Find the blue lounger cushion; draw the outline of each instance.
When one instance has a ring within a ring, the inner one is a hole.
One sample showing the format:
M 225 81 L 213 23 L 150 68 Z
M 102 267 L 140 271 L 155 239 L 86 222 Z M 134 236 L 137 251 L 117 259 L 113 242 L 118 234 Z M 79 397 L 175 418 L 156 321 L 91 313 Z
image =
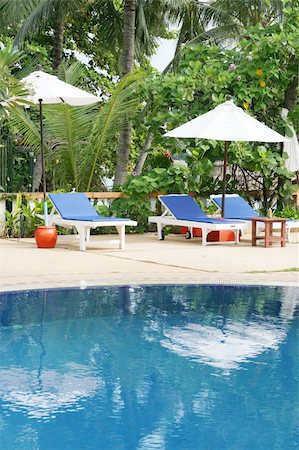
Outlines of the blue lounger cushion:
M 107 217 L 99 215 L 84 193 L 61 193 L 59 194 L 49 194 L 49 197 L 57 210 L 63 219 L 68 220 L 73 220 L 93 222 L 102 222 L 123 221 L 125 222 L 131 219 Z
M 239 196 L 225 196 L 225 210 L 224 214 L 225 218 L 230 219 L 238 219 L 249 220 L 259 216 L 258 212 L 253 209 L 248 203 L 245 199 Z M 213 197 L 213 201 L 222 209 L 222 197 Z
M 130 220 L 131 219 L 102 216 L 98 214 L 97 216 L 78 216 L 62 217 L 66 220 L 76 220 L 80 221 L 97 222 L 111 222 L 115 221 L 118 222 L 123 221 L 125 222 Z
M 227 220 L 215 218 L 208 217 L 204 211 L 200 207 L 193 197 L 186 195 L 163 195 L 159 197 L 160 199 L 171 212 L 176 219 L 189 221 L 220 224 L 227 223 L 231 224 L 231 220 Z
M 186 220 L 193 220 L 193 218 L 199 220 L 203 218 L 207 218 L 207 216 L 194 199 L 194 198 L 188 195 L 163 195 L 158 198 L 167 206 L 167 207 L 177 219 Z
M 264 217 L 259 215 L 257 211 L 255 211 L 243 197 L 239 196 L 229 196 L 229 195 L 225 197 L 225 218 L 228 219 L 251 220 L 252 218 L 259 217 Z M 212 197 L 213 201 L 222 209 L 222 197 Z M 293 224 L 297 224 L 297 220 L 287 218 L 286 220 L 287 224 L 291 225 Z

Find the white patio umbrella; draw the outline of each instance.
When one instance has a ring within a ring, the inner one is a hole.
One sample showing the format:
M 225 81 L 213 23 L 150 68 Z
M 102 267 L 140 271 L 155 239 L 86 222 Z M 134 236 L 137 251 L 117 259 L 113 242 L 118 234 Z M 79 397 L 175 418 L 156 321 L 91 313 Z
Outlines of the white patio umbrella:
M 297 177 L 297 184 L 298 182 L 298 176 L 297 172 L 299 171 L 299 145 L 297 136 L 295 130 L 293 126 L 287 122 L 288 112 L 289 112 L 287 108 L 282 108 L 281 112 L 281 116 L 286 122 L 286 127 L 289 128 L 292 135 L 288 142 L 285 142 L 283 146 L 283 151 L 289 156 L 285 162 L 286 167 L 288 171 L 296 173 Z
M 289 141 L 284 143 L 284 145 L 283 150 L 288 154 L 288 158 L 285 163 L 287 168 L 290 172 L 295 172 L 299 171 L 299 145 L 297 136 L 293 127 L 290 127 L 291 130 L 293 134 Z
M 166 137 L 187 138 L 194 138 L 224 141 L 224 156 L 222 206 L 222 217 L 224 217 L 225 205 L 226 175 L 228 143 L 232 141 L 261 142 L 288 142 L 288 139 L 252 117 L 241 108 L 236 106 L 232 100 L 228 100 L 214 108 L 214 109 L 186 123 L 165 134 Z
M 46 198 L 46 179 L 45 168 L 44 147 L 43 124 L 43 119 L 42 104 L 56 104 L 65 103 L 72 106 L 82 106 L 92 104 L 101 100 L 98 97 L 85 91 L 60 80 L 59 78 L 42 71 L 36 71 L 21 80 L 29 91 L 29 94 L 27 100 L 35 104 L 39 104 L 40 125 L 41 143 L 42 172 L 43 186 L 44 210 L 45 225 L 48 226 L 48 216 Z

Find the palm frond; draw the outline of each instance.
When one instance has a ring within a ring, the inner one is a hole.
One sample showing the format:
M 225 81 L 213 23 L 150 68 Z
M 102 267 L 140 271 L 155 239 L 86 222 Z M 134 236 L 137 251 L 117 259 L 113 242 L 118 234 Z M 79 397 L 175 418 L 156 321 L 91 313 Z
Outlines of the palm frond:
M 80 163 L 79 159 L 82 147 L 86 149 L 92 126 L 98 107 L 93 105 L 85 107 L 72 107 L 65 104 L 63 105 L 53 105 L 45 108 L 45 118 L 47 133 L 50 139 L 49 144 L 50 148 L 55 148 L 56 154 L 60 155 L 60 159 L 64 161 L 64 167 L 69 169 L 67 174 L 69 178 L 74 180 L 75 188 L 78 189 L 79 184 L 78 167 Z
M 11 44 L 9 44 L 4 47 L 0 47 L 0 65 L 1 77 L 4 71 L 10 70 L 14 68 L 16 64 L 20 62 L 24 56 L 18 49 Z
M 26 17 L 24 22 L 21 28 L 18 32 L 15 38 L 15 44 L 20 45 L 24 40 L 31 30 L 31 32 L 35 32 L 40 29 L 45 27 L 47 23 L 49 17 L 53 16 L 53 6 L 54 0 L 40 0 L 38 1 L 32 2 L 31 7 L 29 13 Z
M 108 101 L 99 111 L 93 125 L 93 130 L 90 138 L 89 151 L 84 153 L 84 158 L 81 165 L 80 172 L 83 178 L 87 174 L 89 174 L 86 190 L 88 190 L 92 184 L 98 159 L 105 142 L 119 130 L 121 126 L 136 110 L 139 102 L 138 96 L 136 95 L 138 83 L 142 77 L 141 73 L 128 74 L 116 87 L 113 93 Z
M 65 81 L 65 82 L 75 86 L 78 86 L 81 79 L 83 75 L 84 69 L 84 67 L 80 61 L 71 62 L 63 61 L 60 65 L 57 71 L 57 75 L 61 80 Z
M 29 33 L 33 33 L 43 29 L 60 15 L 64 15 L 68 12 L 73 13 L 77 12 L 82 1 L 83 0 L 0 0 L 3 4 L 4 9 L 9 18 L 13 18 L 17 23 L 22 21 L 22 25 L 17 34 L 15 40 L 16 45 L 20 45 Z M 12 2 L 13 4 L 13 8 L 9 7 Z
M 14 128 L 18 131 L 18 135 L 21 136 L 23 145 L 37 152 L 40 147 L 40 131 L 38 126 L 36 122 L 32 120 L 24 109 L 15 105 L 14 107 L 9 108 L 10 118 L 10 126 Z
M 7 24 L 19 25 L 21 21 L 29 15 L 31 10 L 34 8 L 38 0 L 0 0 L 0 11 L 2 20 Z

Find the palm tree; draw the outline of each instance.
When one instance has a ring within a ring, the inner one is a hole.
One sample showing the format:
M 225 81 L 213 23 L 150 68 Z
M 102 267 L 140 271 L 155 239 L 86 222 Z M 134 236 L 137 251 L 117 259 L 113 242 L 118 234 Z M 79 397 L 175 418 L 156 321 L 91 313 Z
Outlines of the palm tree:
M 166 69 L 166 72 L 171 69 L 175 68 L 178 59 L 183 46 L 192 44 L 203 41 L 209 43 L 224 45 L 229 41 L 237 42 L 248 27 L 258 25 L 265 27 L 274 23 L 282 20 L 282 8 L 283 4 L 282 0 L 269 0 L 268 2 L 261 0 L 213 0 L 209 2 L 201 0 L 164 0 L 167 7 L 167 17 L 169 22 L 178 26 L 179 30 L 174 58 Z
M 78 14 L 80 5 L 85 2 L 81 0 L 0 0 L 0 11 L 6 22 L 18 27 L 21 22 L 21 26 L 15 38 L 15 45 L 20 45 L 29 34 L 33 34 L 44 29 L 46 25 L 53 29 L 53 69 L 56 70 L 59 66 L 62 60 L 63 52 L 64 28 L 66 15 Z
M 123 42 L 122 65 L 121 69 L 123 77 L 132 71 L 134 66 L 135 40 L 135 28 L 136 6 L 136 0 L 125 0 L 124 9 L 124 27 Z M 127 167 L 129 158 L 131 139 L 132 123 L 126 122 L 121 129 L 120 134 L 119 146 L 115 171 L 114 186 L 116 187 L 121 185 L 125 182 L 127 174 Z

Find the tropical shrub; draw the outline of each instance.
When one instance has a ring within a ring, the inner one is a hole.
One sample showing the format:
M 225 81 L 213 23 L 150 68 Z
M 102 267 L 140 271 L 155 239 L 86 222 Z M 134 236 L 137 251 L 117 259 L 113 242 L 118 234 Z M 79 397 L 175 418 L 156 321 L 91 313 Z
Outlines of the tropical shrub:
M 199 175 L 196 172 L 196 178 L 194 181 L 194 174 L 190 167 L 174 164 L 166 168 L 157 168 L 153 169 L 144 175 L 137 176 L 131 175 L 126 183 L 121 189 L 125 197 L 114 200 L 109 208 L 105 207 L 98 207 L 98 211 L 103 214 L 130 218 L 138 221 L 138 225 L 133 231 L 142 232 L 149 229 L 148 222 L 148 216 L 158 213 L 155 208 L 159 207 L 159 201 L 156 206 L 153 200 L 158 194 L 180 193 L 193 192 L 197 193 L 196 186 L 201 182 L 197 180 Z
M 226 48 L 201 44 L 185 47 L 176 72 L 155 76 L 153 80 L 145 86 L 150 92 L 152 103 L 146 118 L 146 123 L 153 134 L 152 147 L 159 146 L 164 151 L 190 153 L 197 161 L 199 169 L 208 159 L 213 166 L 216 161 L 223 160 L 223 143 L 196 139 L 183 139 L 177 140 L 163 137 L 165 132 L 176 127 L 201 114 L 205 113 L 226 100 L 227 95 L 232 96 L 235 103 L 256 118 L 282 134 L 288 133 L 287 123 L 280 117 L 282 108 L 286 107 L 290 110 L 289 118 L 296 127 L 299 123 L 299 109 L 297 104 L 296 83 L 298 75 L 298 54 L 299 46 L 297 30 L 298 8 L 294 3 L 293 7 L 284 9 L 284 22 L 264 28 L 254 27 L 247 30 L 237 48 Z M 229 151 L 229 164 L 239 165 L 246 173 L 247 181 L 261 177 L 260 189 L 265 208 L 276 199 L 291 200 L 292 188 L 290 181 L 291 176 L 285 168 L 281 145 L 268 143 L 230 144 Z M 228 176 L 228 184 L 238 189 L 238 180 Z
M 44 225 L 44 221 L 37 215 L 43 215 L 43 208 L 42 204 L 36 201 L 32 205 L 32 203 L 23 198 L 21 193 L 18 193 L 16 199 L 14 209 L 10 212 L 6 210 L 5 233 L 7 237 L 33 237 L 35 230 L 37 226 Z
M 277 217 L 287 218 L 299 221 L 299 209 L 297 206 L 293 205 L 289 205 L 280 210 L 276 210 L 273 214 Z

